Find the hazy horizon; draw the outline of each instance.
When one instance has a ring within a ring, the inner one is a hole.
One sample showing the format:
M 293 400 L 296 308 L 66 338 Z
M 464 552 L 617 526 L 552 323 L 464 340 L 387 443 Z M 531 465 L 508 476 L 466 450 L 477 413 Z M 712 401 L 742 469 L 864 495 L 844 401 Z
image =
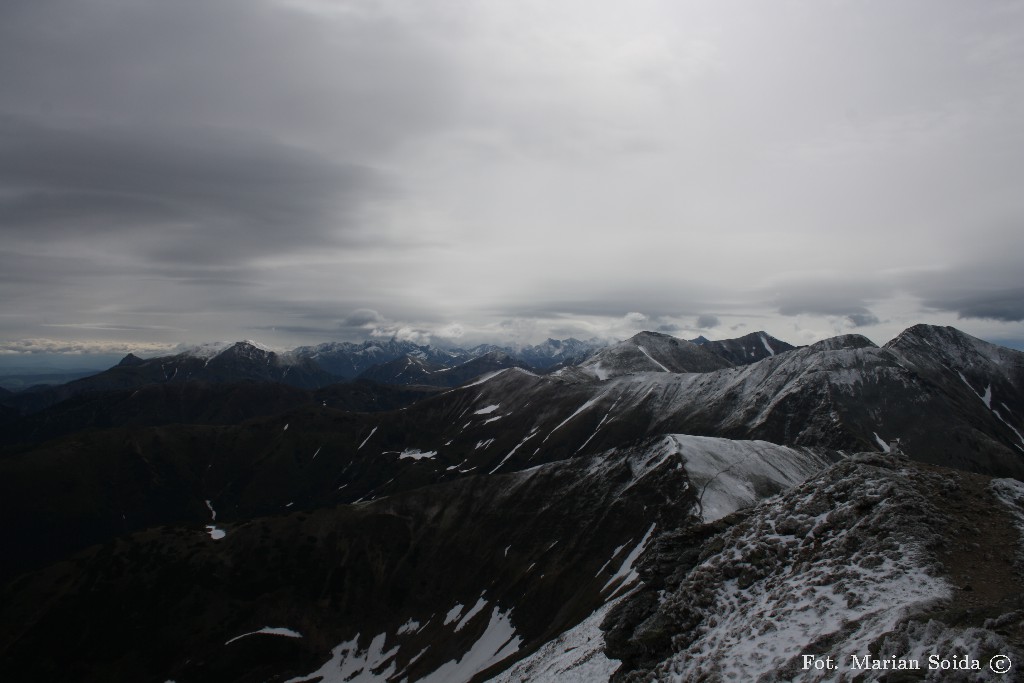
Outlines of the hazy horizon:
M 242 341 L 253 341 L 262 344 L 259 340 L 238 340 L 205 341 L 194 344 L 184 343 L 164 348 L 133 351 L 129 349 L 116 353 L 95 353 L 79 350 L 70 352 L 56 353 L 38 351 L 18 353 L 0 353 L 0 374 L 29 374 L 53 371 L 67 371 L 103 370 L 114 366 L 129 353 L 134 353 L 143 358 L 158 357 L 182 352 L 190 348 L 204 344 L 230 344 Z M 1024 343 L 1011 340 L 985 339 L 984 341 L 1024 352 Z M 468 348 L 473 345 L 462 346 L 447 340 L 442 340 L 441 346 L 448 348 Z M 278 353 L 290 351 L 298 347 L 278 346 L 267 346 Z M 868 337 L 878 346 L 882 346 L 891 339 L 879 340 Z M 708 337 L 709 341 L 726 339 L 735 337 Z M 368 338 L 362 341 L 388 341 L 380 338 Z M 609 345 L 622 339 L 601 340 Z M 784 338 L 780 340 L 789 343 L 794 343 Z M 500 340 L 491 343 L 500 344 Z

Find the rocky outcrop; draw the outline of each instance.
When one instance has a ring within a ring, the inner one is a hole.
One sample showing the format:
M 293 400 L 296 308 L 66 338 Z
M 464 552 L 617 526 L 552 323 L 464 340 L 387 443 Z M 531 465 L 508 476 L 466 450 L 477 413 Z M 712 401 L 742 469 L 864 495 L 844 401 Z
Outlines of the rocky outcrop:
M 1013 567 L 1014 550 L 1021 542 L 1009 510 L 987 487 L 987 478 L 880 455 L 861 455 L 846 460 L 788 492 L 780 500 L 762 505 L 731 527 L 704 540 L 696 554 L 687 542 L 659 544 L 641 564 L 642 574 L 651 576 L 643 590 L 617 607 L 606 621 L 608 656 L 624 660 L 615 681 L 836 680 L 889 680 L 884 672 L 859 670 L 865 659 L 918 661 L 922 680 L 961 680 L 947 670 L 927 671 L 929 654 L 980 658 L 987 674 L 990 657 L 1003 653 L 1020 662 L 1024 620 L 1021 601 L 1022 576 Z M 828 658 L 836 668 L 813 665 Z M 970 671 L 963 680 L 983 680 Z

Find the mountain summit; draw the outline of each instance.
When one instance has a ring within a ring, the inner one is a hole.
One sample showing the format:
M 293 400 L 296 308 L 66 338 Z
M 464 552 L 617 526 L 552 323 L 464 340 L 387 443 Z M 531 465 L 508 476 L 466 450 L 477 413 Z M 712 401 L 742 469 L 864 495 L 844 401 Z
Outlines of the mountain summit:
M 627 340 L 598 351 L 578 366 L 576 374 L 581 373 L 603 380 L 618 376 L 640 372 L 665 372 L 674 373 L 707 372 L 732 366 L 729 361 L 707 350 L 702 346 L 665 334 L 654 332 L 641 332 Z

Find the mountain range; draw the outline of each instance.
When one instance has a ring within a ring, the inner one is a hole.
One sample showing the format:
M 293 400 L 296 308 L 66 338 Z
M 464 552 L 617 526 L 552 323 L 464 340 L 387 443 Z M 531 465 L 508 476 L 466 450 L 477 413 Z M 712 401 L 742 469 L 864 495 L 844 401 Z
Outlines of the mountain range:
M 541 344 L 513 347 L 484 344 L 467 349 L 434 347 L 396 339 L 329 343 L 277 352 L 251 340 L 194 346 L 176 354 L 144 359 L 129 353 L 114 367 L 57 385 L 42 383 L 13 392 L 0 388 L 0 401 L 23 412 L 34 412 L 79 395 L 159 384 L 254 382 L 278 383 L 303 389 L 315 389 L 359 378 L 389 384 L 454 387 L 489 371 L 517 366 L 541 374 L 582 363 L 596 353 L 639 353 L 636 340 L 642 337 L 652 349 L 662 344 L 685 345 L 695 357 L 681 366 L 673 366 L 673 370 L 700 371 L 756 362 L 773 350 L 789 350 L 793 347 L 764 333 L 754 333 L 738 339 L 707 343 L 701 350 L 697 345 L 659 333 L 643 333 L 631 340 L 607 348 L 599 340 L 549 339 Z M 651 367 L 651 361 L 640 358 L 635 368 Z M 702 365 L 695 358 L 705 358 Z M 627 367 L 619 360 L 622 371 Z
M 517 353 L 486 347 L 464 354 L 401 343 L 307 347 L 280 355 L 249 343 L 146 360 L 129 357 L 105 373 L 57 387 L 7 395 L 0 454 L 0 544 L 9 549 L 0 564 L 0 675 L 6 680 L 301 681 L 834 680 L 836 671 L 802 669 L 805 653 L 927 659 L 929 651 L 1019 658 L 1024 644 L 1024 436 L 1024 355 L 943 327 L 916 325 L 880 348 L 860 335 L 845 335 L 797 349 L 760 331 L 726 342 L 688 341 L 649 331 L 602 349 L 568 340 Z M 890 680 L 863 671 L 864 680 Z

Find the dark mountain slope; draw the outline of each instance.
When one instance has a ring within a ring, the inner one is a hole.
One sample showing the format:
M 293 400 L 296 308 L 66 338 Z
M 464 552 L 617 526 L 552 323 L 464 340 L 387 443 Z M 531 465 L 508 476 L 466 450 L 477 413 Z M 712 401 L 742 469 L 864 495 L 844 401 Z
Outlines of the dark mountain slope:
M 313 361 L 317 366 L 339 378 L 355 378 L 374 366 L 387 364 L 407 357 L 421 361 L 430 366 L 444 366 L 467 359 L 466 351 L 459 350 L 450 351 L 426 345 L 419 345 L 412 342 L 392 339 L 388 340 L 372 340 L 360 343 L 344 342 L 334 342 L 311 346 L 298 347 L 292 352 L 296 357 Z
M 275 382 L 299 388 L 312 389 L 335 383 L 338 378 L 326 372 L 309 359 L 286 356 L 262 349 L 249 342 L 239 342 L 213 355 L 202 355 L 187 353 L 144 360 L 130 354 L 117 365 L 103 372 L 58 386 L 32 388 L 8 398 L 5 403 L 18 408 L 24 414 L 34 412 L 68 399 L 86 394 L 137 388 L 152 384 L 178 384 L 190 381 L 217 383 L 235 383 L 244 381 Z
M 38 442 L 85 430 L 166 425 L 175 423 L 233 425 L 251 418 L 287 412 L 302 406 L 322 405 L 346 411 L 371 412 L 401 408 L 439 391 L 433 388 L 389 386 L 361 380 L 354 382 L 337 384 L 312 391 L 277 383 L 258 382 L 216 383 L 197 381 L 145 385 L 136 389 L 95 392 L 79 395 L 40 411 L 21 417 L 12 408 L 0 437 L 0 446 L 24 442 Z
M 570 338 L 562 340 L 549 339 L 540 344 L 517 347 L 504 347 L 491 344 L 482 344 L 469 349 L 453 348 L 442 348 L 394 339 L 368 341 L 358 344 L 347 342 L 338 342 L 296 348 L 293 353 L 296 357 L 312 359 L 323 369 L 339 377 L 350 378 L 361 376 L 386 382 L 387 372 L 400 374 L 410 361 L 432 372 L 441 369 L 454 367 L 495 352 L 512 356 L 520 367 L 543 370 L 577 363 L 603 344 L 595 340 L 586 341 Z M 387 366 L 390 370 L 377 370 L 374 366 Z M 404 376 L 401 383 L 409 383 Z
M 437 371 L 426 384 L 433 384 L 438 386 L 457 387 L 480 377 L 502 370 L 513 368 L 517 368 L 529 371 L 531 367 L 526 363 L 517 359 L 502 351 L 493 351 L 453 367 Z
M 573 338 L 558 340 L 550 338 L 539 344 L 516 349 L 515 357 L 523 361 L 531 367 L 546 371 L 557 366 L 563 367 L 578 364 L 597 349 L 604 345 L 596 340 L 584 341 Z
M 430 383 L 431 375 L 438 370 L 440 366 L 435 366 L 420 358 L 409 356 L 403 356 L 392 361 L 372 366 L 358 375 L 361 379 L 388 384 L 411 385 L 420 385 Z
M 760 331 L 748 334 L 738 338 L 713 341 L 704 340 L 700 347 L 722 357 L 734 365 L 746 365 L 797 348 L 766 333 Z
M 529 366 L 524 362 L 516 359 L 503 351 L 493 350 L 455 365 L 441 366 L 432 364 L 423 359 L 411 356 L 404 356 L 388 363 L 374 366 L 363 372 L 360 378 L 387 384 L 456 387 L 486 374 L 514 367 L 529 370 Z
M 642 332 L 625 341 L 597 351 L 578 366 L 564 371 L 569 377 L 593 377 L 601 380 L 638 372 L 666 372 L 675 373 L 708 372 L 732 366 L 732 363 L 696 344 L 664 334 L 653 332 Z
M 880 349 L 858 334 L 840 337 L 743 365 L 704 372 L 666 372 L 672 359 L 693 358 L 689 345 L 642 335 L 623 353 L 622 374 L 605 379 L 573 369 L 545 377 L 511 367 L 389 411 L 353 412 L 336 407 L 337 385 L 314 392 L 314 400 L 236 424 L 121 426 L 4 448 L 0 462 L 0 547 L 17 549 L 0 559 L 0 678 L 14 680 L 282 681 L 349 680 L 478 681 L 525 655 L 508 680 L 562 681 L 565 659 L 580 657 L 599 681 L 611 671 L 595 625 L 637 579 L 640 560 L 651 587 L 617 613 L 608 643 L 631 677 L 691 680 L 794 678 L 798 655 L 839 644 L 845 651 L 942 648 L 985 629 L 977 648 L 1016 644 L 1019 581 L 1012 576 L 1014 540 L 1010 507 L 980 497 L 981 490 L 1024 501 L 1024 484 L 953 473 L 881 453 L 858 457 L 757 511 L 736 512 L 787 489 L 842 457 L 837 451 L 883 450 L 898 436 L 910 458 L 988 472 L 1019 473 L 1019 356 L 948 330 L 921 326 Z M 186 417 L 207 417 L 170 389 L 177 380 L 146 390 Z M 947 589 L 974 581 L 981 562 L 992 571 L 967 599 Z M 554 648 L 561 664 L 543 665 Z M 121 418 L 139 419 L 124 406 Z
M 903 451 L 915 459 L 979 472 L 1024 477 L 1024 462 L 1013 430 L 988 409 L 969 385 L 924 357 L 914 362 L 893 349 L 880 349 L 853 335 L 791 351 L 747 366 L 708 373 L 643 373 L 606 380 L 578 381 L 512 369 L 421 401 L 405 409 L 374 414 L 346 413 L 318 404 L 237 425 L 207 427 L 180 425 L 79 434 L 46 444 L 10 449 L 0 461 L 0 512 L 10 523 L 0 537 L 26 549 L 15 558 L 26 566 L 147 525 L 201 521 L 209 499 L 228 521 L 282 512 L 289 503 L 301 509 L 372 499 L 463 476 L 514 471 L 553 461 L 597 453 L 667 433 L 683 433 L 856 451 L 888 449 L 888 441 L 900 437 Z M 925 376 L 926 371 L 954 376 L 940 384 Z M 40 492 L 67 491 L 55 498 Z
M 304 509 L 371 498 L 505 466 L 508 470 L 570 456 L 579 444 L 573 431 L 564 428 L 535 460 L 524 448 L 521 457 L 504 462 L 526 433 L 536 434 L 541 425 L 555 426 L 575 409 L 577 391 L 571 386 L 565 396 L 553 396 L 543 411 L 523 410 L 518 416 L 497 411 L 489 395 L 513 396 L 505 408 L 529 404 L 529 392 L 517 390 L 553 381 L 512 369 L 486 383 L 448 392 L 403 410 L 374 413 L 344 412 L 321 404 L 306 405 L 281 414 L 230 425 L 171 424 L 157 427 L 121 428 L 79 433 L 45 443 L 8 446 L 0 460 L 0 515 L 10 522 L 0 529 L 0 539 L 23 549 L 4 560 L 2 575 L 58 557 L 68 551 L 153 525 L 202 521 L 208 515 L 203 500 L 212 500 L 226 520 L 284 512 L 290 502 Z
M 687 527 L 697 519 L 698 461 L 705 448 L 730 450 L 737 480 L 767 496 L 825 466 L 823 455 L 763 445 L 680 439 L 680 443 L 657 441 L 599 456 L 568 460 L 509 475 L 469 477 L 362 504 L 221 524 L 227 536 L 215 541 L 197 525 L 157 528 L 122 538 L 15 581 L 4 589 L 0 603 L 7 606 L 0 628 L 0 673 L 12 680 L 85 681 L 130 680 L 225 681 L 281 680 L 296 673 L 342 680 L 359 668 L 372 669 L 380 680 L 460 681 L 535 648 L 585 617 L 633 583 L 632 563 L 660 530 Z M 251 634 L 267 626 L 289 630 L 302 638 Z M 766 476 L 757 468 L 774 461 L 792 474 Z M 752 471 L 741 468 L 746 457 L 760 463 Z

